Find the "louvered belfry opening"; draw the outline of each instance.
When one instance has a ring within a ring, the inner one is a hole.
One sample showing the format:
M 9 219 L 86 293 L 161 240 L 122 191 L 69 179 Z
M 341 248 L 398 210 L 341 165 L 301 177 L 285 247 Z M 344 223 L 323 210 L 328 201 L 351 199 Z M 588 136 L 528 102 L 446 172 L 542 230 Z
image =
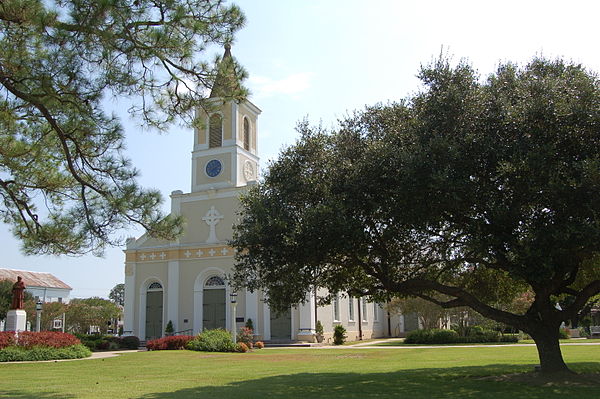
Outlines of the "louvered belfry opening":
M 214 114 L 210 117 L 209 126 L 209 148 L 222 147 L 222 117 L 218 114 Z
M 244 118 L 243 129 L 243 145 L 245 150 L 249 151 L 250 149 L 250 127 L 249 122 L 247 118 Z

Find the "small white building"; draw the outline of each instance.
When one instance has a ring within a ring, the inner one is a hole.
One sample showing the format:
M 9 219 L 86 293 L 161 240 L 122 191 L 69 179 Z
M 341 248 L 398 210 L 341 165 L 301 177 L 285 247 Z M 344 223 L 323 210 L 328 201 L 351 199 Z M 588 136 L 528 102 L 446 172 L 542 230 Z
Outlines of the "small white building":
M 8 280 L 16 283 L 18 275 L 22 278 L 26 286 L 26 291 L 30 293 L 35 299 L 44 302 L 55 302 L 68 303 L 70 294 L 72 288 L 57 277 L 49 273 L 38 272 L 10 269 L 0 269 L 0 280 Z

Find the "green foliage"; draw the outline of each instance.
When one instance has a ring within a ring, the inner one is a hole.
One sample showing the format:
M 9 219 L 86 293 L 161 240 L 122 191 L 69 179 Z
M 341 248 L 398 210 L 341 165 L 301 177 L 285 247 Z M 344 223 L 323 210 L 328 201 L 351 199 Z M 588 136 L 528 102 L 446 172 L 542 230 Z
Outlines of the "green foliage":
M 453 330 L 443 329 L 425 329 L 415 330 L 408 333 L 404 343 L 409 344 L 439 344 L 462 343 L 479 343 L 502 342 L 518 342 L 518 337 L 514 335 L 501 335 L 498 331 L 489 330 L 476 326 L 468 329 L 465 335 L 459 335 L 459 333 Z
M 171 320 L 169 320 L 165 328 L 165 334 L 167 335 L 169 335 L 173 334 L 174 330 L 173 324 Z
M 134 336 L 126 336 L 121 338 L 121 344 L 122 348 L 131 349 L 138 349 L 140 345 L 140 341 L 138 337 Z
M 245 327 L 247 328 L 253 331 L 254 331 L 254 329 L 253 322 L 251 318 L 249 318 L 246 320 Z
M 419 330 L 415 330 L 408 333 L 404 341 L 405 343 L 410 344 L 439 344 L 454 343 L 459 342 L 459 336 L 457 332 L 452 330 L 440 329 L 421 329 Z
M 345 342 L 347 337 L 346 334 L 346 329 L 340 324 L 339 324 L 335 326 L 334 331 L 333 338 L 335 346 L 336 345 L 341 345 Z
M 436 304 L 421 298 L 411 297 L 405 298 L 393 298 L 387 305 L 388 311 L 392 314 L 417 314 L 424 329 L 432 329 L 440 326 L 440 321 L 444 318 L 448 316 L 448 312 L 440 306 Z
M 323 335 L 324 333 L 324 329 L 322 324 L 320 320 L 317 320 L 316 324 L 315 329 L 316 334 Z
M 213 330 L 206 330 L 201 333 L 194 339 L 187 344 L 187 349 L 198 351 L 215 352 L 235 352 L 237 349 L 232 339 L 231 333 L 223 329 L 215 329 Z
M 0 194 L 3 199 L 0 218 L 12 228 L 14 235 L 22 241 L 25 252 L 39 254 L 79 254 L 91 251 L 101 252 L 105 245 L 119 243 L 115 231 L 134 223 L 141 225 L 154 237 L 172 239 L 181 232 L 181 219 L 164 215 L 160 210 L 161 197 L 158 191 L 140 188 L 135 179 L 138 173 L 123 155 L 124 137 L 121 122 L 102 108 L 104 99 L 112 97 L 131 101 L 130 112 L 138 116 L 146 127 L 163 129 L 177 120 L 193 125 L 193 110 L 198 106 L 211 107 L 206 94 L 217 74 L 217 67 L 203 60 L 206 47 L 232 42 L 234 33 L 244 24 L 244 17 L 238 6 L 225 6 L 221 0 L 139 1 L 79 1 L 4 0 L 0 9 L 0 51 L 2 55 L 0 85 Z M 238 82 L 247 75 L 231 58 L 227 63 L 236 79 L 219 93 L 237 101 L 247 94 Z
M 339 128 L 329 131 L 300 122 L 298 127 L 301 137 L 295 145 L 282 151 L 278 160 L 272 163 L 261 184 L 250 189 L 242 199 L 242 216 L 235 229 L 232 245 L 236 248 L 235 284 L 265 291 L 273 308 L 283 309 L 306 299 L 306 293 L 316 285 L 332 292 L 349 292 L 382 302 L 394 296 L 417 296 L 447 308 L 468 306 L 483 316 L 529 333 L 537 342 L 559 339 L 545 332 L 557 330 L 562 320 L 574 318 L 600 289 L 597 262 L 600 244 L 600 80 L 582 66 L 560 60 L 535 59 L 521 68 L 511 63 L 501 64 L 496 72 L 482 80 L 466 61 L 454 66 L 442 58 L 421 69 L 422 91 L 398 103 L 372 106 L 341 121 Z M 548 341 L 539 346 L 543 372 L 565 370 L 560 354 L 546 355 L 545 351 L 559 351 Z M 528 291 L 532 301 L 521 301 L 524 308 L 511 310 L 510 303 Z M 561 312 L 553 307 L 563 295 L 573 299 Z
M 116 304 L 122 306 L 124 306 L 124 302 L 125 288 L 124 283 L 119 283 L 112 288 L 109 294 L 109 299 L 115 303 Z
M 59 348 L 36 346 L 29 349 L 13 346 L 2 349 L 0 349 L 0 362 L 19 361 L 41 361 L 48 360 L 75 359 L 89 357 L 91 354 L 90 350 L 82 344 Z
M 99 297 L 91 297 L 93 298 L 80 299 L 76 298 L 71 300 L 66 309 L 66 327 L 68 331 L 75 333 L 84 334 L 88 332 L 91 326 L 98 326 L 101 334 L 106 334 L 108 329 L 108 322 L 115 319 L 119 318 L 122 312 L 120 308 L 113 302 Z

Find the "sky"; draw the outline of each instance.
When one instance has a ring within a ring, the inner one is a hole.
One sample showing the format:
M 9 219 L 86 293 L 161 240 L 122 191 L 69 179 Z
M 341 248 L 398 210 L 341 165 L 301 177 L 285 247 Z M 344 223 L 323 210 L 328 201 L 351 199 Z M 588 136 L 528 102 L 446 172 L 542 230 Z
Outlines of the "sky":
M 416 76 L 421 65 L 426 65 L 443 53 L 455 60 L 467 59 L 484 77 L 495 70 L 499 63 L 509 61 L 524 64 L 534 56 L 561 57 L 584 65 L 593 71 L 600 71 L 599 31 L 597 20 L 600 10 L 600 2 L 593 1 L 511 0 L 498 1 L 370 0 L 240 0 L 232 2 L 241 7 L 247 18 L 247 24 L 237 35 L 231 52 L 250 74 L 246 84 L 251 92 L 250 100 L 262 110 L 258 125 L 258 148 L 263 170 L 281 149 L 294 143 L 297 138 L 294 128 L 297 122 L 306 118 L 312 123 L 334 128 L 337 121 L 367 105 L 396 101 L 419 91 L 420 83 Z M 139 182 L 146 187 L 159 189 L 164 196 L 164 211 L 169 210 L 169 194 L 175 190 L 190 191 L 193 133 L 191 129 L 176 127 L 165 133 L 143 130 L 138 122 L 123 115 L 127 148 L 125 153 L 140 171 Z M 20 243 L 11 236 L 8 226 L 0 224 L 0 267 L 51 273 L 73 287 L 71 297 L 107 296 L 115 285 L 124 281 L 124 255 L 121 248 L 109 248 L 101 258 L 88 255 L 80 257 L 24 256 L 20 251 Z M 139 236 L 144 233 L 138 227 L 120 232 L 122 237 Z M 112 99 L 111 107 L 120 110 L 125 102 Z M 205 58 L 211 61 L 215 52 L 209 52 Z

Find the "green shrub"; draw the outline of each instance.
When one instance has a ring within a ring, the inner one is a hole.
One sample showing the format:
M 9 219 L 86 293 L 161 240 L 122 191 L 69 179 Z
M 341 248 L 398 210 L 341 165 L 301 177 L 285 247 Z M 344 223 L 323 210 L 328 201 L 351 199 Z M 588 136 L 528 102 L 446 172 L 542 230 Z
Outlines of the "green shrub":
M 343 326 L 339 324 L 335 326 L 334 331 L 333 337 L 335 346 L 336 345 L 342 345 L 345 341 L 347 337 L 346 334 L 346 330 Z
M 248 318 L 245 324 L 245 327 L 249 329 L 253 332 L 254 330 L 253 322 L 251 318 Z
M 232 339 L 231 333 L 223 329 L 216 329 L 212 330 L 207 330 L 201 333 L 187 344 L 187 349 L 198 351 L 217 352 L 235 352 L 237 348 Z
M 435 329 L 416 330 L 409 333 L 404 342 L 408 344 L 437 344 L 460 343 L 478 343 L 501 342 L 518 342 L 518 337 L 515 335 L 502 335 L 496 331 L 482 328 L 478 326 L 470 327 L 464 330 L 468 335 L 464 336 L 460 336 L 455 330 Z
M 122 349 L 138 349 L 140 345 L 140 341 L 138 337 L 134 336 L 126 336 L 121 338 L 121 342 L 120 344 Z
M 559 331 L 559 339 L 569 339 L 570 337 L 570 332 L 568 329 L 564 328 L 560 328 Z
M 453 330 L 435 329 L 425 329 L 421 330 L 410 331 L 407 336 L 404 342 L 408 344 L 440 344 L 453 343 L 458 342 L 459 336 L 457 332 Z
M 173 324 L 171 320 L 169 320 L 166 326 L 165 331 L 165 335 L 167 335 L 168 336 L 173 334 L 174 333 L 174 329 Z
M 322 324 L 320 320 L 317 320 L 316 324 L 315 329 L 316 334 L 323 335 L 324 333 L 324 329 Z
M 70 346 L 58 348 L 51 347 L 37 346 L 32 347 L 29 349 L 13 346 L 7 347 L 0 350 L 0 362 L 15 361 L 37 361 L 50 360 L 73 359 L 89 357 L 91 355 L 91 351 L 84 345 L 79 344 Z

